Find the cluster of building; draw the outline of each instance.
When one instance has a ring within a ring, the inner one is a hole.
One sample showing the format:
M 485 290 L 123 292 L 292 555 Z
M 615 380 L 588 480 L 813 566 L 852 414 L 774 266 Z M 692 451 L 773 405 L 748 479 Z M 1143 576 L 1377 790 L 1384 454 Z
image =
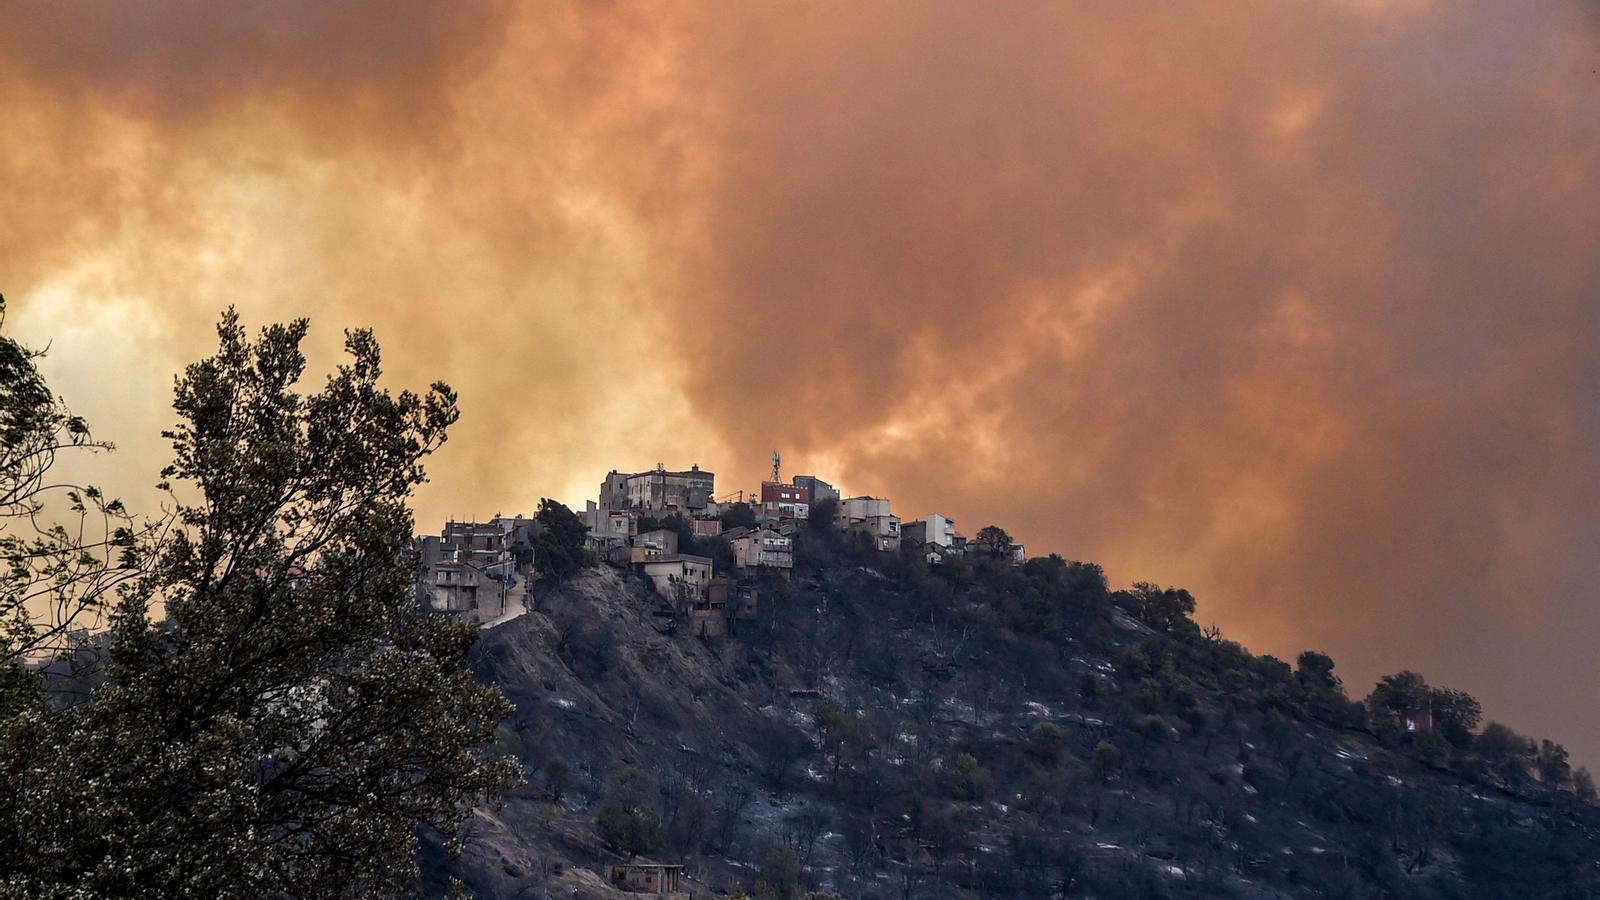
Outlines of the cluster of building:
M 899 552 L 903 546 L 914 547 L 935 567 L 968 552 L 1025 559 L 1023 546 L 992 547 L 968 540 L 948 517 L 935 514 L 904 524 L 886 497 L 843 496 L 837 488 L 815 475 L 800 475 L 783 482 L 775 454 L 772 477 L 755 492 L 738 491 L 718 499 L 714 474 L 697 466 L 671 472 L 663 465 L 638 473 L 609 472 L 601 484 L 598 499 L 587 501 L 581 514 L 589 550 L 613 564 L 632 567 L 647 577 L 676 621 L 686 621 L 691 634 L 725 634 L 732 622 L 757 618 L 759 572 L 782 576 L 794 568 L 794 537 L 818 508 L 832 508 L 836 530 L 869 542 L 880 552 Z M 532 537 L 538 526 L 531 518 L 498 516 L 485 523 L 447 523 L 440 535 L 418 538 L 416 548 L 422 563 L 418 579 L 418 598 L 428 607 L 486 624 L 512 617 L 528 607 L 534 572 Z M 712 538 L 726 544 L 732 559 L 721 564 L 684 543 Z
M 476 623 L 486 624 L 518 615 L 531 605 L 530 596 L 535 575 L 532 538 L 538 525 L 532 518 L 496 516 L 485 523 L 447 522 L 439 535 L 416 537 L 412 548 L 420 562 L 415 587 L 418 599 L 426 608 L 447 612 Z
M 669 471 L 663 465 L 637 474 L 611 470 L 601 485 L 598 499 L 587 502 L 583 514 L 591 549 L 603 558 L 640 568 L 667 602 L 683 611 L 695 634 L 718 634 L 726 630 L 728 621 L 756 617 L 756 574 L 764 571 L 782 576 L 794 567 L 794 538 L 816 509 L 832 507 L 835 528 L 843 534 L 860 535 L 881 552 L 898 552 L 903 545 L 916 547 L 930 565 L 941 565 L 952 558 L 973 551 L 1025 560 L 1025 550 L 1020 544 L 997 548 L 971 542 L 956 529 L 954 519 L 936 514 L 906 524 L 893 512 L 889 498 L 846 495 L 816 475 L 800 475 L 781 481 L 776 455 L 772 478 L 761 483 L 758 493 L 739 491 L 718 498 L 714 474 L 695 465 L 684 471 Z M 717 572 L 710 557 L 683 551 L 680 535 L 685 531 L 694 538 L 717 538 L 727 544 L 733 556 L 729 571 Z M 730 526 L 731 512 L 747 507 L 747 523 Z M 662 527 L 674 515 L 688 527 Z

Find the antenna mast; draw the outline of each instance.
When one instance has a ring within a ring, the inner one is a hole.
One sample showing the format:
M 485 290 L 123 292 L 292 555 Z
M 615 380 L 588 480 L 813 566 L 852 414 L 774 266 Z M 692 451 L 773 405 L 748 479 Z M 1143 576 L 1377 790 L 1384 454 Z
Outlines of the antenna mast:
M 781 459 L 778 451 L 774 450 L 772 456 L 773 467 L 771 480 L 775 483 L 781 483 L 780 473 Z

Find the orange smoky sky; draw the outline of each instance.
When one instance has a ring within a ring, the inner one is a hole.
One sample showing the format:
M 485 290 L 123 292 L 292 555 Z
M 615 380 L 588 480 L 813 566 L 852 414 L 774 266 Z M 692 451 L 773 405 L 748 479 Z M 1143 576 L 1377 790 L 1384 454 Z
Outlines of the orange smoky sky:
M 891 498 L 904 517 L 942 511 L 969 531 L 997 521 L 1040 552 L 1102 562 L 1115 585 L 1148 579 L 1192 588 L 1200 614 L 1259 652 L 1330 651 L 1356 695 L 1380 673 L 1407 667 L 1483 698 L 1490 714 L 1600 760 L 1600 603 L 1600 13 L 1584 2 L 1072 3 L 772 3 L 98 2 L 0 4 L 0 280 L 17 334 L 51 348 L 47 374 L 122 452 L 87 469 L 136 499 L 161 463 L 172 373 L 208 349 L 217 311 L 234 303 L 251 322 L 311 315 L 315 362 L 331 364 L 342 326 L 376 326 L 396 385 L 446 379 L 462 392 L 464 417 L 419 499 L 420 521 L 531 510 L 544 494 L 580 504 L 608 469 L 702 463 L 726 490 L 752 485 L 776 447 L 789 468 Z

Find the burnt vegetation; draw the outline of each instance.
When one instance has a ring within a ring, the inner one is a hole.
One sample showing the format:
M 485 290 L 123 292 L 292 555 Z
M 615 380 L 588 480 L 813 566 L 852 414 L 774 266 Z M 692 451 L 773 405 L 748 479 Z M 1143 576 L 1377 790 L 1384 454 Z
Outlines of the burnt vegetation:
M 833 893 L 846 897 L 1587 897 L 1600 892 L 1600 816 L 1588 772 L 1573 769 L 1560 745 L 1528 739 L 1497 723 L 1483 724 L 1476 700 L 1405 671 L 1386 678 L 1364 699 L 1350 697 L 1328 655 L 1308 650 L 1291 663 L 1254 654 L 1193 620 L 1197 602 L 1184 590 L 1144 584 L 1112 592 L 1099 566 L 1050 556 L 1019 565 L 978 555 L 930 567 L 918 553 L 882 554 L 824 526 L 801 532 L 793 578 L 763 583 L 762 618 L 714 641 L 658 632 L 649 621 L 643 587 L 602 566 L 566 587 L 541 611 L 483 634 L 478 676 L 498 683 L 519 709 L 501 734 L 533 774 L 560 759 L 561 803 L 546 788 L 514 790 L 496 828 L 485 827 L 464 857 L 433 874 L 455 873 L 485 896 L 524 890 L 531 859 L 555 859 L 576 871 L 634 853 L 685 865 L 694 890 L 783 898 Z M 573 639 L 597 627 L 615 643 L 606 654 Z

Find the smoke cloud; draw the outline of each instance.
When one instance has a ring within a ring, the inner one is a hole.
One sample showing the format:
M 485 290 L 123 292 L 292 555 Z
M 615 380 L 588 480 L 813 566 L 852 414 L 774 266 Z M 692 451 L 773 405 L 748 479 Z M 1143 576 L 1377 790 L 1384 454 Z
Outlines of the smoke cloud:
M 225 19 L 209 4 L 173 1 L 134 8 L 96 1 L 0 10 L 0 100 L 10 136 L 0 160 L 2 289 L 72 403 L 125 446 L 100 478 L 141 485 L 159 468 L 171 373 L 209 347 L 216 311 L 233 302 L 253 321 L 310 314 L 324 365 L 346 325 L 376 325 L 397 384 L 446 378 L 463 393 L 464 418 L 420 500 L 420 520 L 530 510 L 542 494 L 580 502 L 608 468 L 701 462 L 729 489 L 753 485 L 775 446 L 790 465 L 893 500 L 902 516 L 944 512 L 968 532 L 996 521 L 1041 552 L 1103 562 L 1115 584 L 1152 579 L 1193 589 L 1200 614 L 1259 652 L 1330 651 L 1354 694 L 1402 666 L 1480 696 L 1491 714 L 1597 759 L 1600 610 L 1590 600 L 1600 563 L 1600 19 L 1574 3 L 1383 2 L 974 6 L 960 3 L 754 5 L 266 3 Z

